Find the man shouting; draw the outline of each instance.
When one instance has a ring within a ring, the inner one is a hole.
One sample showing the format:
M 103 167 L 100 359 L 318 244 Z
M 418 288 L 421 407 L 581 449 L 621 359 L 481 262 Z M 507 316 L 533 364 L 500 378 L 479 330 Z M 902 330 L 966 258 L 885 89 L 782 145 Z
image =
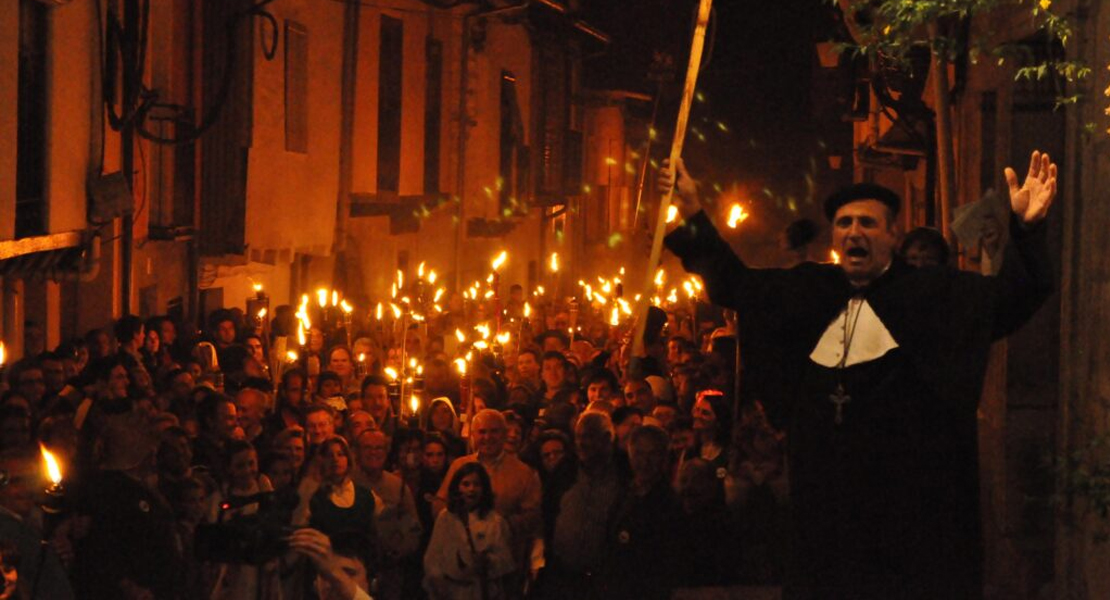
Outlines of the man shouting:
M 981 598 L 982 550 L 979 518 L 976 411 L 991 343 L 1022 326 L 1053 291 L 1043 221 L 1055 197 L 1057 168 L 1046 155 L 1034 151 L 1024 183 L 1007 168 L 1012 213 L 1009 243 L 1000 273 L 993 278 L 941 267 L 911 268 L 895 255 L 901 199 L 891 190 L 872 184 L 855 184 L 830 195 L 823 208 L 832 224 L 833 247 L 843 258 L 840 265 L 805 263 L 789 269 L 758 269 L 747 267 L 720 236 L 699 204 L 696 185 L 681 163 L 661 172 L 660 187 L 676 187 L 677 206 L 684 221 L 665 241 L 688 271 L 701 275 L 713 303 L 738 311 L 745 371 L 762 381 L 761 399 L 784 417 L 788 433 L 788 454 L 793 512 L 792 558 L 786 597 L 821 600 L 962 599 Z

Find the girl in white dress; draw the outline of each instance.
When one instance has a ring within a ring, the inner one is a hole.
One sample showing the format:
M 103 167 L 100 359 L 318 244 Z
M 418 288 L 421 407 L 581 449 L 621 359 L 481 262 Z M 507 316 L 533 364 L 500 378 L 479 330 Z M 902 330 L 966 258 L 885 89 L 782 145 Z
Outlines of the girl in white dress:
M 424 558 L 425 586 L 432 600 L 496 600 L 505 597 L 502 579 L 514 569 L 507 522 L 493 508 L 493 494 L 488 474 L 479 462 L 464 464 L 454 475 L 449 485 L 448 506 L 436 519 L 432 536 Z

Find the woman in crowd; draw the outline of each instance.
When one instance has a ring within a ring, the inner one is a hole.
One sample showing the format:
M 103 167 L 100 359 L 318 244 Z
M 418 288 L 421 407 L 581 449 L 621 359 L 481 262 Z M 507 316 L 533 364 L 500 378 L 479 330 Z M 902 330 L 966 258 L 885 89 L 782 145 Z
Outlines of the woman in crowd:
M 353 455 L 346 441 L 342 437 L 332 436 L 320 444 L 316 456 L 316 467 L 305 476 L 300 485 L 301 503 L 294 516 L 295 524 L 305 524 L 330 536 L 346 531 L 355 531 L 369 534 L 374 531 L 375 500 L 372 491 L 355 484 L 350 476 L 353 465 Z
M 424 428 L 426 432 L 438 434 L 447 446 L 449 461 L 467 454 L 466 443 L 461 439 L 459 420 L 453 405 L 447 397 L 437 397 L 430 402 L 424 416 Z
M 695 446 L 683 455 L 683 461 L 697 457 L 708 461 L 722 480 L 726 475 L 729 462 L 729 446 L 733 426 L 731 409 L 724 394 L 715 390 L 707 390 L 697 394 L 697 398 L 693 410 L 693 428 L 695 436 Z

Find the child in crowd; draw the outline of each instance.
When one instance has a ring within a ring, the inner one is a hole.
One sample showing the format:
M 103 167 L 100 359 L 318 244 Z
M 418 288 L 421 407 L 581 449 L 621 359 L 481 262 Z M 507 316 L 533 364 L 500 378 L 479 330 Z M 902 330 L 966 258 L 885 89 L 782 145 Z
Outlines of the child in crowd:
M 493 600 L 505 597 L 501 579 L 514 569 L 507 522 L 493 508 L 493 493 L 488 473 L 480 463 L 475 462 L 464 465 L 457 470 L 449 485 L 448 508 L 437 516 L 431 540 L 424 559 L 426 589 L 433 600 Z

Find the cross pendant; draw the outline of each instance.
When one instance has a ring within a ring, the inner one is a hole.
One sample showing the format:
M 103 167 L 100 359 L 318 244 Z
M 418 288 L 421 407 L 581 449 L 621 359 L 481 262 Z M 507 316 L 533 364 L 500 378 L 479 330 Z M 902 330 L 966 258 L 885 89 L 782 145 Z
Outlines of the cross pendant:
M 835 405 L 836 411 L 834 423 L 838 425 L 842 424 L 843 420 L 843 406 L 851 401 L 851 397 L 846 393 L 842 384 L 838 384 L 834 393 L 829 396 L 829 400 Z

